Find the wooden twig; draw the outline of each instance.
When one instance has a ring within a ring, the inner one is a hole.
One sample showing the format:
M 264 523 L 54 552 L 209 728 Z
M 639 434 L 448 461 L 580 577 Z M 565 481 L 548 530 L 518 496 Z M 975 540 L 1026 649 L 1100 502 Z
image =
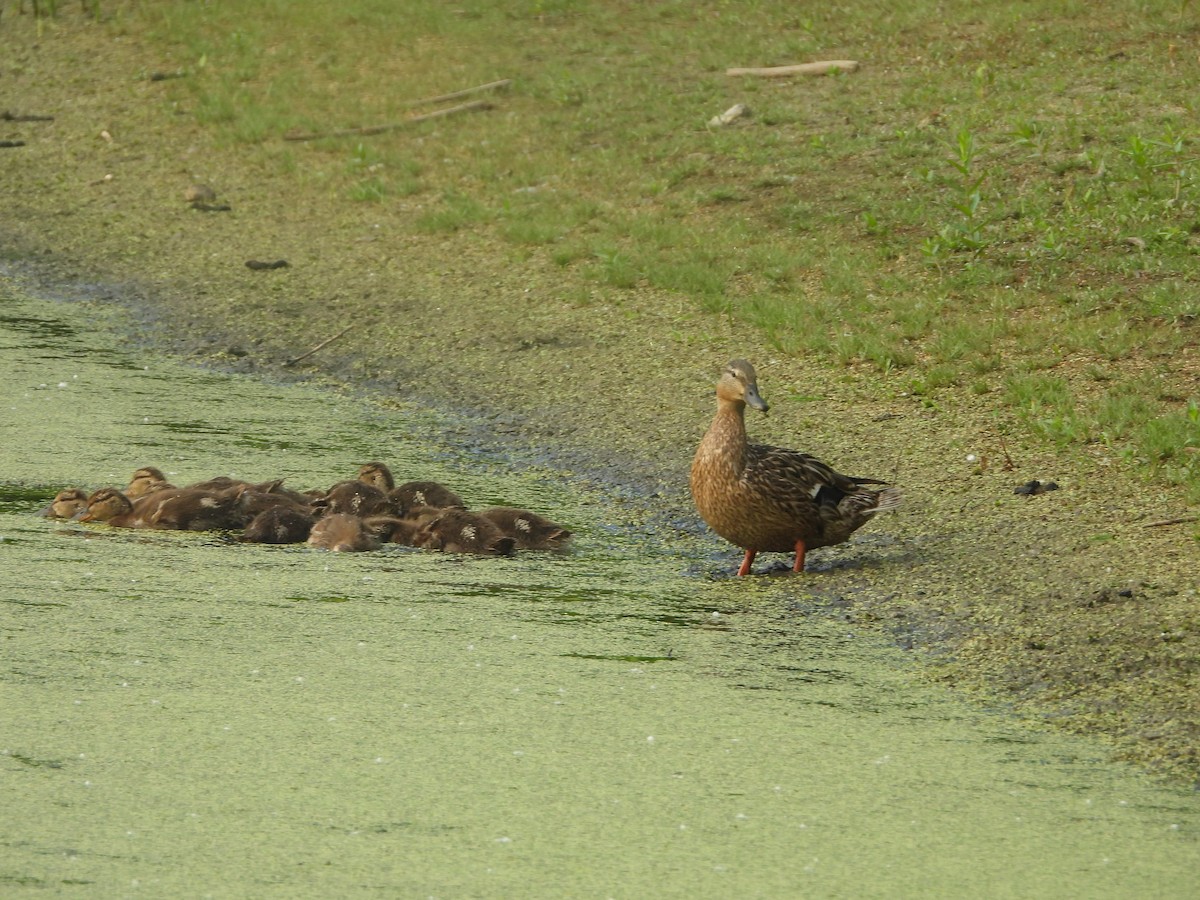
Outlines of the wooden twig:
M 1143 527 L 1149 528 L 1152 527 L 1162 527 L 1193 522 L 1200 520 L 1200 516 L 1194 515 L 1189 515 L 1175 518 L 1155 521 L 1144 523 Z
M 427 98 L 410 101 L 404 105 L 409 108 L 454 100 L 480 92 L 505 88 L 511 85 L 511 79 L 503 79 L 496 81 L 449 93 Z
M 792 75 L 821 75 L 836 71 L 854 72 L 859 68 L 859 62 L 851 60 L 831 60 L 775 67 L 747 68 L 730 68 L 726 69 L 726 75 L 735 76 L 785 77 Z
M 1003 434 L 998 435 L 1001 447 L 1005 460 L 1003 471 L 1014 471 L 1016 467 L 1012 458 L 1007 449 Z
M 348 129 L 324 133 L 290 134 L 284 136 L 287 141 L 308 141 L 324 138 L 354 136 L 367 136 L 401 128 L 432 119 L 465 112 L 487 110 L 493 108 L 493 104 L 488 101 L 478 100 L 408 118 L 401 122 L 376 126 Z
M 353 326 L 353 324 L 348 326 L 338 333 L 321 342 L 309 351 L 294 358 L 288 360 L 283 364 L 286 366 L 291 366 L 311 356 L 341 337 L 347 333 Z

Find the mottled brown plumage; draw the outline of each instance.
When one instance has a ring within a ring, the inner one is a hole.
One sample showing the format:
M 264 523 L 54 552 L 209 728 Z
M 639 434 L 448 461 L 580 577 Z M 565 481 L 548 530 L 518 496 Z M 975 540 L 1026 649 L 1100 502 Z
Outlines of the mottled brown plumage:
M 316 521 L 312 514 L 298 507 L 281 504 L 264 509 L 248 522 L 240 539 L 244 542 L 277 544 L 306 542 Z
M 743 414 L 747 405 L 766 413 L 768 406 L 759 394 L 753 365 L 737 358 L 729 363 L 717 384 L 717 412 L 696 453 L 691 470 L 691 490 L 700 515 L 718 535 L 747 551 L 737 574 L 747 575 L 758 551 L 795 552 L 794 572 L 803 571 L 806 551 L 843 542 L 876 513 L 898 507 L 902 494 L 894 486 L 875 490 L 863 485 L 884 483 L 875 479 L 845 476 L 810 455 L 788 449 L 748 443 Z
M 535 513 L 522 509 L 510 507 L 493 507 L 482 511 L 480 515 L 491 520 L 506 534 L 514 539 L 516 547 L 520 549 L 561 549 L 572 536 L 572 532 L 562 526 L 556 524 Z
M 437 508 L 466 508 L 459 495 L 446 486 L 434 481 L 411 481 L 401 485 L 390 492 L 389 496 L 399 515 L 404 516 L 414 507 L 425 506 Z
M 511 555 L 515 549 L 514 538 L 504 534 L 496 524 L 480 515 L 456 508 L 442 509 L 439 514 L 425 523 L 413 537 L 413 545 L 427 549 L 455 553 Z
M 323 498 L 313 501 L 311 505 L 321 515 L 344 513 L 360 517 L 394 514 L 395 510 L 388 495 L 375 486 L 356 479 L 340 482 L 332 486 Z
M 339 552 L 361 552 L 379 549 L 379 539 L 364 527 L 362 518 L 344 513 L 331 513 L 315 522 L 307 539 L 307 544 L 314 547 Z

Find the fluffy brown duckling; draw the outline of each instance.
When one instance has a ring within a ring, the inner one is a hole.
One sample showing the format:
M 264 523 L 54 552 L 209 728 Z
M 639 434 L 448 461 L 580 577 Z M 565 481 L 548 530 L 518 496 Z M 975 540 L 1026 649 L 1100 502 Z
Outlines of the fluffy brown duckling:
M 364 518 L 364 524 L 384 542 L 415 546 L 415 537 L 425 525 L 442 514 L 443 510 L 425 506 L 417 506 L 411 508 L 404 517 L 385 515 Z
M 42 509 L 39 514 L 47 518 L 68 519 L 74 519 L 84 514 L 87 510 L 88 494 L 81 489 L 72 488 L 59 491 L 49 505 Z
M 502 532 L 498 526 L 491 520 L 463 509 L 443 509 L 440 514 L 426 522 L 414 536 L 414 545 L 427 549 L 455 553 L 510 555 L 515 551 L 515 540 Z
M 242 542 L 281 544 L 305 542 L 309 537 L 316 520 L 312 514 L 296 506 L 280 504 L 262 510 L 247 524 L 240 538 Z
M 482 511 L 480 515 L 490 520 L 498 526 L 504 534 L 514 538 L 516 547 L 520 549 L 561 549 L 572 536 L 572 532 L 562 526 L 556 524 L 535 513 L 522 509 L 510 507 L 493 507 Z
M 389 496 L 398 514 L 404 517 L 412 507 L 426 506 L 440 509 L 453 508 L 466 508 L 460 496 L 445 485 L 431 481 L 412 481 L 401 485 L 390 492 Z
M 394 478 L 388 466 L 381 462 L 373 462 L 362 465 L 358 473 L 358 480 L 371 485 L 386 493 L 392 491 L 395 487 Z
M 322 515 L 343 513 L 361 517 L 393 514 L 395 509 L 388 495 L 375 486 L 357 480 L 340 482 L 332 486 L 321 499 L 312 501 L 312 507 Z
M 307 514 L 312 514 L 311 500 L 307 495 L 282 488 L 281 481 L 267 483 L 269 490 L 261 490 L 262 485 L 251 485 L 241 490 L 238 500 L 238 508 L 244 523 L 248 523 L 263 512 L 276 507 L 285 507 Z
M 153 466 L 147 466 L 137 469 L 132 475 L 129 483 L 123 493 L 133 501 L 149 493 L 159 490 L 174 488 L 161 470 Z
M 333 513 L 316 520 L 307 539 L 308 546 L 340 552 L 358 552 L 378 549 L 380 543 L 378 538 L 365 527 L 361 518 L 345 513 Z
M 845 476 L 811 456 L 797 451 L 748 442 L 744 419 L 745 406 L 766 412 L 769 407 L 759 394 L 753 365 L 738 358 L 727 364 L 716 386 L 717 411 L 697 450 L 690 473 L 691 491 L 699 514 L 717 534 L 746 551 L 737 575 L 747 575 L 758 551 L 795 552 L 794 572 L 803 572 L 807 550 L 843 542 L 877 513 L 898 507 L 902 493 L 895 487 L 869 488 L 863 485 L 883 485 L 882 480 Z
M 149 519 L 152 527 L 170 530 L 204 531 L 233 530 L 243 527 L 246 520 L 239 508 L 239 500 L 245 488 L 237 484 L 223 490 L 194 489 L 188 488 L 158 491 L 141 499 L 150 508 Z
M 118 489 L 112 488 L 101 488 L 91 494 L 88 499 L 86 512 L 78 519 L 82 522 L 98 522 L 116 527 L 131 528 L 148 528 L 155 527 L 151 524 L 145 505 L 137 505 Z

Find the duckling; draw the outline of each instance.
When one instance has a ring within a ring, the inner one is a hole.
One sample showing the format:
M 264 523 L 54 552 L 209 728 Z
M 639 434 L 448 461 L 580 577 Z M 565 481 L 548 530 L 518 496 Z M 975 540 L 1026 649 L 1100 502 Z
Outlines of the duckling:
M 281 488 L 281 480 L 267 484 L 271 488 L 265 491 L 259 489 L 262 485 L 247 487 L 241 490 L 237 504 L 239 513 L 245 524 L 264 512 L 274 507 L 285 507 L 311 516 L 310 498 L 305 494 Z
M 135 500 L 153 491 L 173 488 L 162 471 L 154 466 L 148 466 L 137 469 L 132 475 L 129 483 L 123 492 L 130 500 Z
M 515 549 L 515 540 L 501 531 L 491 520 L 463 509 L 447 508 L 424 524 L 413 538 L 415 546 L 452 553 L 462 553 L 512 555 Z
M 376 487 L 385 493 L 392 491 L 395 487 L 394 478 L 388 466 L 381 462 L 372 462 L 362 466 L 358 473 L 358 480 Z
M 409 509 L 405 516 L 381 515 L 364 518 L 364 525 L 384 542 L 397 543 L 415 547 L 415 537 L 425 525 L 442 514 L 444 510 L 426 506 L 416 506 Z
M 388 495 L 375 486 L 357 480 L 340 482 L 332 486 L 323 498 L 312 502 L 312 507 L 324 514 L 346 513 L 360 517 L 392 514 L 395 510 Z
M 902 494 L 895 486 L 874 490 L 863 485 L 884 485 L 881 480 L 843 475 L 811 456 L 797 451 L 748 442 L 743 413 L 747 405 L 765 413 L 769 407 L 759 394 L 753 365 L 737 358 L 726 366 L 716 386 L 717 411 L 695 454 L 690 473 L 691 492 L 700 515 L 717 534 L 746 551 L 737 575 L 748 575 L 758 551 L 795 552 L 793 572 L 803 572 L 807 550 L 843 542 L 877 513 L 899 506 Z
M 332 513 L 316 521 L 307 540 L 308 545 L 318 548 L 342 552 L 357 552 L 379 549 L 379 539 L 364 527 L 363 520 L 356 516 L 344 513 Z
M 506 534 L 514 538 L 517 549 L 559 549 L 573 536 L 571 531 L 527 510 L 509 507 L 495 507 L 483 510 L 480 514 L 493 522 Z
M 412 481 L 401 485 L 390 492 L 389 495 L 399 515 L 404 516 L 410 508 L 417 506 L 427 506 L 437 508 L 465 508 L 463 501 L 455 492 L 440 483 L 431 481 Z
M 81 489 L 72 488 L 59 491 L 49 505 L 39 511 L 39 515 L 49 518 L 68 519 L 75 519 L 87 511 L 88 494 Z
M 311 514 L 298 507 L 280 504 L 262 510 L 248 522 L 239 540 L 243 542 L 280 544 L 305 542 L 309 537 L 316 520 Z
M 101 488 L 91 494 L 88 499 L 86 512 L 78 519 L 82 522 L 98 522 L 116 527 L 131 528 L 149 528 L 154 527 L 150 522 L 145 505 L 136 505 L 122 492 L 114 488 Z
M 148 502 L 154 501 L 153 510 L 150 514 L 150 521 L 154 527 L 164 529 L 198 531 L 231 530 L 241 528 L 245 523 L 245 518 L 238 512 L 238 502 L 245 488 L 239 485 L 217 491 L 201 489 L 179 489 L 155 492 L 142 499 Z

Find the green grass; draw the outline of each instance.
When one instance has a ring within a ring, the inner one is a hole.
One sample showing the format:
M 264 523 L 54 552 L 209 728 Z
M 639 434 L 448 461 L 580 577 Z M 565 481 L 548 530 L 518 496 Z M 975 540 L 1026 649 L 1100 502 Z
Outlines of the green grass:
M 420 212 L 395 213 L 400 227 L 500 243 L 519 261 L 540 253 L 562 268 L 564 304 L 648 288 L 687 296 L 704 312 L 727 315 L 760 330 L 783 352 L 815 355 L 925 395 L 960 388 L 1056 443 L 1101 441 L 1200 500 L 1195 446 L 1200 300 L 1200 148 L 1196 128 L 1200 13 L 1188 4 L 1065 4 L 1051 0 L 847 5 L 801 9 L 785 0 L 712 4 L 507 0 L 317 3 L 228 1 L 221 3 L 104 4 L 102 11 L 125 28 L 151 31 L 192 77 L 170 84 L 171 100 L 226 141 L 303 172 L 322 171 L 317 187 L 388 211 L 401 196 Z M 423 109 L 408 102 L 499 78 L 514 79 L 493 112 L 449 118 L 365 138 L 321 140 L 279 155 L 278 138 L 289 130 L 322 131 L 395 122 Z M 784 82 L 727 77 L 725 67 L 847 57 L 863 61 L 859 73 Z M 754 115 L 727 129 L 710 129 L 707 120 L 736 102 L 747 102 Z

